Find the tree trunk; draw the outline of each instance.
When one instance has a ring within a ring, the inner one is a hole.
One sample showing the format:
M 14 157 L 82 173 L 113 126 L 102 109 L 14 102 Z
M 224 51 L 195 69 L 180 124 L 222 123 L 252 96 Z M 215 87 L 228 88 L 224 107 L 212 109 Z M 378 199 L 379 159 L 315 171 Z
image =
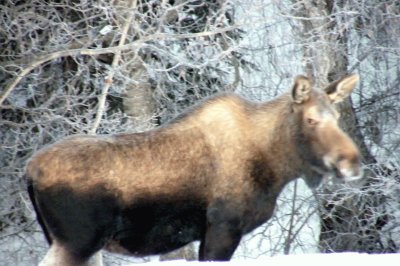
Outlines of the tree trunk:
M 125 85 L 125 91 L 123 101 L 124 112 L 128 115 L 128 128 L 136 132 L 139 132 L 151 129 L 156 125 L 154 117 L 155 109 L 155 102 L 152 96 L 152 88 L 149 80 L 149 76 L 146 69 L 142 63 L 140 56 L 136 53 L 132 53 L 132 51 L 123 53 L 122 58 L 124 59 L 126 72 L 121 74 L 129 76 L 132 81 Z M 114 4 L 118 10 L 117 22 L 119 28 L 122 28 L 129 15 L 133 17 L 137 9 L 137 0 L 123 0 L 121 1 L 115 1 Z M 134 32 L 140 27 L 136 25 L 131 25 L 130 30 L 130 36 L 140 36 L 141 32 Z M 134 19 L 132 19 L 132 24 L 139 23 Z
M 185 259 L 183 260 L 190 261 L 198 260 L 198 255 L 196 251 L 194 243 L 190 243 L 185 246 L 181 248 L 176 250 L 160 256 L 160 261 L 180 260 Z
M 148 76 L 147 71 L 142 64 L 137 64 L 136 66 L 128 67 L 128 69 L 133 69 L 128 75 L 135 81 L 125 87 L 126 92 L 123 99 L 124 112 L 128 115 L 129 119 L 129 125 L 134 131 L 139 132 L 147 130 L 153 128 L 156 124 L 154 116 L 155 110 L 155 103 L 154 99 L 152 95 L 152 88 Z

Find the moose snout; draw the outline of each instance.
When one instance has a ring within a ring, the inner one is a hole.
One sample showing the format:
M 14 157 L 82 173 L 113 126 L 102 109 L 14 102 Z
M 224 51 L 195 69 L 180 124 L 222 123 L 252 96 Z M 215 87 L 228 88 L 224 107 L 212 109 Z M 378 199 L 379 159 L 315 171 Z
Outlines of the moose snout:
M 331 130 L 327 133 L 332 141 L 329 145 L 328 143 L 326 151 L 327 151 L 323 157 L 323 161 L 326 167 L 333 172 L 339 180 L 341 180 L 345 182 L 350 181 L 354 181 L 362 178 L 363 174 L 360 151 L 358 149 L 356 145 L 349 136 L 338 128 L 335 130 Z
M 334 167 L 335 173 L 337 178 L 341 179 L 346 182 L 355 181 L 361 179 L 363 176 L 363 170 L 359 159 L 358 157 L 355 159 L 342 159 L 338 161 Z
M 363 171 L 361 161 L 358 152 L 356 153 L 352 153 L 351 155 L 347 154 L 338 154 L 324 157 L 324 162 L 327 167 L 332 170 L 337 178 L 345 182 L 355 181 L 361 179 L 363 176 Z

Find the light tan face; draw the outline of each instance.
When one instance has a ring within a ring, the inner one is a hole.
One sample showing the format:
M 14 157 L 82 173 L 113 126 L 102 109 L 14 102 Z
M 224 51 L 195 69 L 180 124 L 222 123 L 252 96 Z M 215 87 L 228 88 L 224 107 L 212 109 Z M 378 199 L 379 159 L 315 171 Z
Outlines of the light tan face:
M 359 152 L 355 144 L 345 132 L 339 127 L 338 123 L 339 113 L 333 107 L 328 98 L 324 95 L 317 94 L 310 99 L 309 103 L 305 104 L 302 114 L 302 123 L 303 133 L 306 139 L 309 139 L 311 151 L 317 158 L 321 158 L 323 165 L 320 170 L 330 172 L 339 178 L 343 178 L 346 181 L 357 179 L 361 177 L 361 169 Z
M 292 93 L 294 112 L 297 112 L 299 132 L 296 138 L 298 150 L 304 161 L 308 163 L 313 172 L 317 173 L 322 176 L 334 176 L 345 181 L 349 181 L 358 179 L 362 177 L 361 165 L 359 152 L 355 144 L 345 132 L 338 125 L 339 114 L 333 105 L 348 96 L 358 79 L 357 76 L 352 75 L 331 84 L 325 91 L 313 89 L 309 80 L 304 77 L 299 77 L 295 82 Z

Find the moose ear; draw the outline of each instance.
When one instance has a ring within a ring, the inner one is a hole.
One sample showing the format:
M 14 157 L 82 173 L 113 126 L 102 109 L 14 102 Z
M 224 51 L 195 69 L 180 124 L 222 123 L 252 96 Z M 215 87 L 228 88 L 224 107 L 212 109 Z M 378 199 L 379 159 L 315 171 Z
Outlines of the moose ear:
M 332 103 L 338 103 L 342 101 L 347 97 L 349 96 L 352 91 L 355 87 L 360 77 L 356 74 L 353 74 L 346 76 L 343 78 L 333 82 L 324 89 Z
M 309 100 L 311 93 L 311 89 L 312 85 L 310 80 L 307 77 L 300 75 L 295 78 L 293 87 L 292 88 L 292 98 L 293 102 L 300 104 Z

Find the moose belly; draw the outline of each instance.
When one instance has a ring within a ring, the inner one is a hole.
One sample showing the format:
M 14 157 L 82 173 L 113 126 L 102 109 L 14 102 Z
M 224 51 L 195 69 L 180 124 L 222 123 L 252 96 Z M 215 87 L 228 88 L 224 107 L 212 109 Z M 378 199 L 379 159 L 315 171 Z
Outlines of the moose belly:
M 117 220 L 117 229 L 111 241 L 106 245 L 106 249 L 114 252 L 125 253 L 129 253 L 139 256 L 153 255 L 168 252 L 183 246 L 195 240 L 199 240 L 204 233 L 206 222 L 206 213 L 205 206 L 199 201 L 186 201 L 158 200 L 156 203 L 146 200 L 122 211 Z

